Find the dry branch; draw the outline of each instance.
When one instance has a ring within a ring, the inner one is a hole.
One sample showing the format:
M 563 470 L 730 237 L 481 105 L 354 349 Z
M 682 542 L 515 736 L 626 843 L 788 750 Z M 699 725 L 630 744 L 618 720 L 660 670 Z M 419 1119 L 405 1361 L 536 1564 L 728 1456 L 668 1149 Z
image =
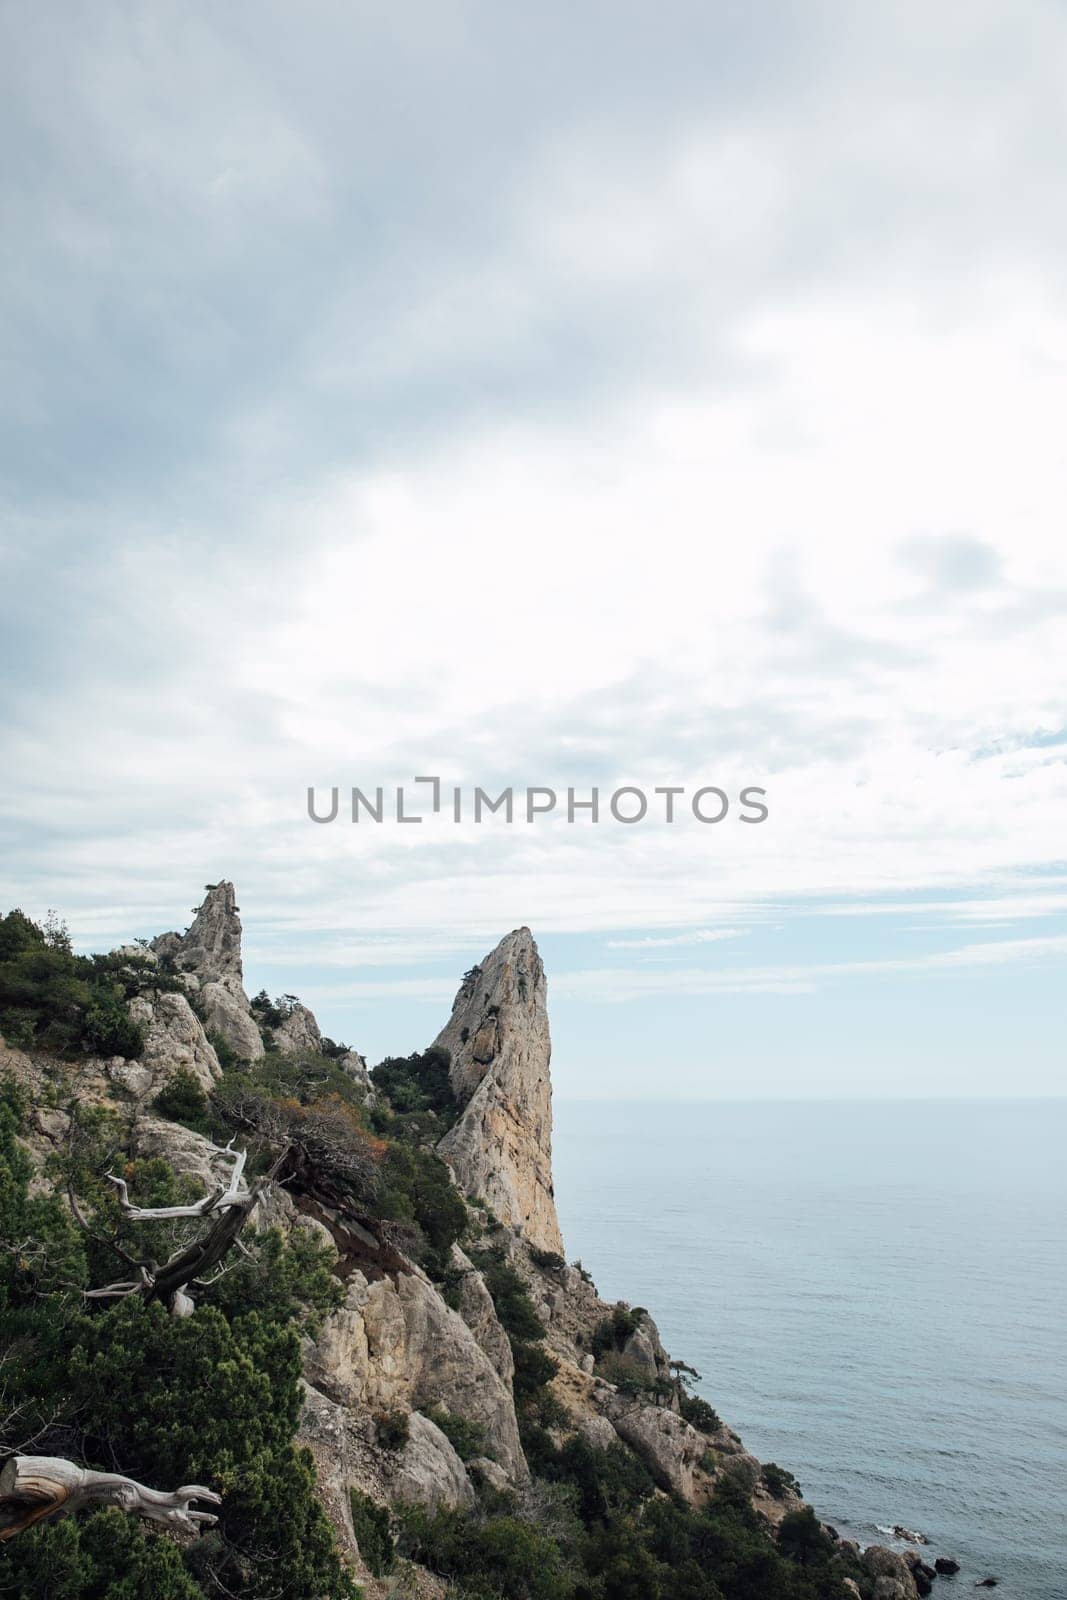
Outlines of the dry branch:
M 86 1470 L 65 1459 L 53 1457 L 16 1455 L 9 1458 L 0 1474 L 0 1541 L 6 1540 L 49 1517 L 112 1505 L 176 1530 L 195 1533 L 199 1527 L 215 1524 L 217 1516 L 191 1507 L 191 1502 L 199 1500 L 218 1506 L 222 1499 L 211 1490 L 199 1485 L 185 1485 L 170 1493 L 151 1489 L 121 1475 Z

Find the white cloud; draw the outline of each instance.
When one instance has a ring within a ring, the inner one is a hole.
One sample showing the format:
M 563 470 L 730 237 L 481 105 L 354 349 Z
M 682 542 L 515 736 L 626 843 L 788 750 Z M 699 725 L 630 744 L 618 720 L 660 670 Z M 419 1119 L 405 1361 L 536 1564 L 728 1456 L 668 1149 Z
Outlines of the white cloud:
M 1067 483 L 1059 417 L 1067 323 L 1062 288 L 1063 23 L 1043 8 L 988 5 L 939 13 L 908 6 L 776 42 L 739 36 L 738 59 L 668 52 L 658 80 L 622 30 L 584 44 L 613 52 L 620 88 L 538 33 L 552 80 L 510 67 L 515 127 L 489 95 L 468 23 L 361 33 L 340 7 L 316 13 L 333 53 L 268 7 L 255 56 L 201 22 L 144 36 L 145 67 L 113 11 L 88 51 L 57 63 L 78 91 L 41 109 L 58 147 L 55 192 L 20 199 L 34 234 L 48 200 L 80 266 L 62 286 L 24 263 L 19 277 L 63 309 L 69 351 L 92 353 L 116 258 L 140 285 L 128 371 L 86 369 L 132 429 L 165 398 L 159 459 L 124 443 L 99 496 L 36 512 L 16 538 L 30 686 L 10 680 L 4 893 L 36 910 L 56 901 L 84 939 L 155 931 L 219 872 L 239 880 L 252 938 L 273 955 L 321 926 L 314 957 L 330 968 L 431 959 L 437 928 L 468 950 L 516 923 L 698 943 L 749 924 L 757 908 L 919 893 L 915 915 L 982 920 L 1028 915 L 1034 875 L 1063 859 L 1064 749 L 1034 741 L 1062 726 L 1067 690 L 1067 562 L 1060 524 Z M 484 827 L 314 828 L 302 815 L 307 784 L 394 783 L 426 770 L 464 784 L 764 783 L 772 818 L 763 828 Z M 390 121 L 393 94 L 353 96 L 349 66 L 394 60 L 421 86 L 415 127 Z M 19 404 L 43 429 L 70 389 L 66 369 L 28 359 Z M 175 108 L 203 78 L 211 101 L 186 142 L 168 139 Z M 471 84 L 501 132 L 491 152 L 464 95 Z M 177 492 L 168 449 L 189 436 L 194 465 Z M 804 966 L 744 981 L 815 982 Z M 46 479 L 65 452 L 45 430 Z
M 743 937 L 746 931 L 742 929 L 725 928 L 721 929 L 697 929 L 683 933 L 664 936 L 648 935 L 638 938 L 606 940 L 606 947 L 614 949 L 660 949 L 698 945 Z
M 671 968 L 590 969 L 563 974 L 554 981 L 553 992 L 589 1002 L 618 1003 L 653 996 L 747 993 L 805 994 L 849 978 L 970 971 L 991 967 L 1056 962 L 1067 955 L 1067 935 L 1021 940 L 990 941 L 912 958 L 894 958 L 741 968 Z

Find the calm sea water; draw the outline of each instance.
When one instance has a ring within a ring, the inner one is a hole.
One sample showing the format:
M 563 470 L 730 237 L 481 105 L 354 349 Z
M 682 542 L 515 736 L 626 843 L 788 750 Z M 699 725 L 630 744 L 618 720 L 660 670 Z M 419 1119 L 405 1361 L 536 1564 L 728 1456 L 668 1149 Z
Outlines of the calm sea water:
M 818 1511 L 848 1536 L 886 1543 L 877 1526 L 900 1523 L 928 1534 L 932 1553 L 956 1556 L 964 1570 L 938 1586 L 942 1600 L 993 1574 L 1004 1600 L 1062 1600 L 1067 1594 L 1067 1101 L 1050 1102 L 778 1103 L 556 1103 L 556 1196 L 569 1258 L 582 1258 L 605 1298 L 645 1305 L 656 1318 L 668 1350 L 701 1370 L 701 1390 L 756 1454 L 793 1470 Z

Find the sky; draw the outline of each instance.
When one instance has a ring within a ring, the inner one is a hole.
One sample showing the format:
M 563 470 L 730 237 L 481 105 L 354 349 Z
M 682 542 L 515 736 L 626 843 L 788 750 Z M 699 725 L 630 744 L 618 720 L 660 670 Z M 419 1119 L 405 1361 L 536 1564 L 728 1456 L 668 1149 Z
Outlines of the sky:
M 4 3 L 0 5 L 2 177 L 0 512 L 0 905 L 61 912 L 81 950 L 187 925 L 207 881 L 235 880 L 243 913 L 247 987 L 300 993 L 328 1032 L 376 1058 L 425 1046 L 443 1023 L 461 973 L 515 925 L 533 928 L 547 966 L 559 1097 L 878 1097 L 1062 1094 L 1067 900 L 1067 452 L 1067 13 L 1029 0 L 857 7 L 851 3 L 305 4 Z M 552 787 L 561 805 L 532 821 L 345 821 L 352 785 L 427 809 L 423 774 L 465 791 Z M 718 786 L 733 802 L 723 822 L 566 818 L 565 795 Z M 737 798 L 747 784 L 766 790 L 767 821 L 742 825 Z M 317 826 L 305 800 L 339 786 L 339 820 Z

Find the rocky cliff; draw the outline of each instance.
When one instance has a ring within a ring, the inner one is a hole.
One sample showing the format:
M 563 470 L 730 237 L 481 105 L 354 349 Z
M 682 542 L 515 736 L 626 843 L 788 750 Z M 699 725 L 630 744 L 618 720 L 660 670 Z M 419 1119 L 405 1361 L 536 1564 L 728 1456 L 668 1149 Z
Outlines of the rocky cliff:
M 152 940 L 150 949 L 159 959 L 182 974 L 190 991 L 198 996 L 207 1029 L 219 1035 L 239 1056 L 252 1061 L 262 1058 L 265 1047 L 243 986 L 241 943 L 242 930 L 233 883 L 223 881 L 208 887 L 207 895 L 185 935 L 170 931 Z
M 695 1510 L 738 1494 L 775 1551 L 773 1533 L 804 1509 L 792 1485 L 768 1477 L 734 1432 L 681 1382 L 648 1312 L 602 1301 L 586 1272 L 565 1260 L 552 1185 L 550 1047 L 544 968 L 529 928 L 517 928 L 465 976 L 434 1049 L 445 1053 L 452 1096 L 447 1113 L 435 1108 L 424 1056 L 411 1058 L 403 1107 L 373 1089 L 362 1056 L 339 1046 L 327 1057 L 314 1016 L 300 1004 L 266 1023 L 245 995 L 240 921 L 232 883 L 212 885 L 186 934 L 161 934 L 148 948 L 128 946 L 129 1010 L 145 1038 L 140 1056 L 66 1064 L 37 1050 L 0 1048 L 0 1072 L 29 1090 L 32 1117 L 25 1136 L 43 1189 L 81 1101 L 122 1113 L 127 1161 L 155 1155 L 210 1189 L 219 1152 L 204 1133 L 169 1119 L 165 1089 L 191 1079 L 240 1136 L 295 1150 L 283 1183 L 258 1203 L 252 1223 L 327 1247 L 339 1287 L 334 1308 L 304 1335 L 301 1440 L 314 1458 L 319 1492 L 345 1555 L 368 1595 L 451 1593 L 424 1547 L 412 1544 L 401 1590 L 369 1553 L 365 1506 L 484 1518 L 501 1514 L 540 1530 L 546 1523 L 546 1483 L 568 1482 L 584 1506 L 596 1473 L 622 1474 L 628 1493 Z M 834 1542 L 812 1521 L 825 1587 L 788 1594 L 912 1600 L 926 1580 L 901 1557 Z M 211 1035 L 224 1039 L 238 1062 L 224 1074 Z
M 449 1020 L 434 1042 L 449 1053 L 451 1082 L 463 1112 L 438 1147 L 468 1195 L 485 1202 L 498 1219 L 537 1248 L 562 1254 L 563 1244 L 554 1202 L 551 1149 L 550 1039 L 544 970 L 531 931 L 524 926 L 507 935 L 485 959 L 466 974 L 456 997 Z

